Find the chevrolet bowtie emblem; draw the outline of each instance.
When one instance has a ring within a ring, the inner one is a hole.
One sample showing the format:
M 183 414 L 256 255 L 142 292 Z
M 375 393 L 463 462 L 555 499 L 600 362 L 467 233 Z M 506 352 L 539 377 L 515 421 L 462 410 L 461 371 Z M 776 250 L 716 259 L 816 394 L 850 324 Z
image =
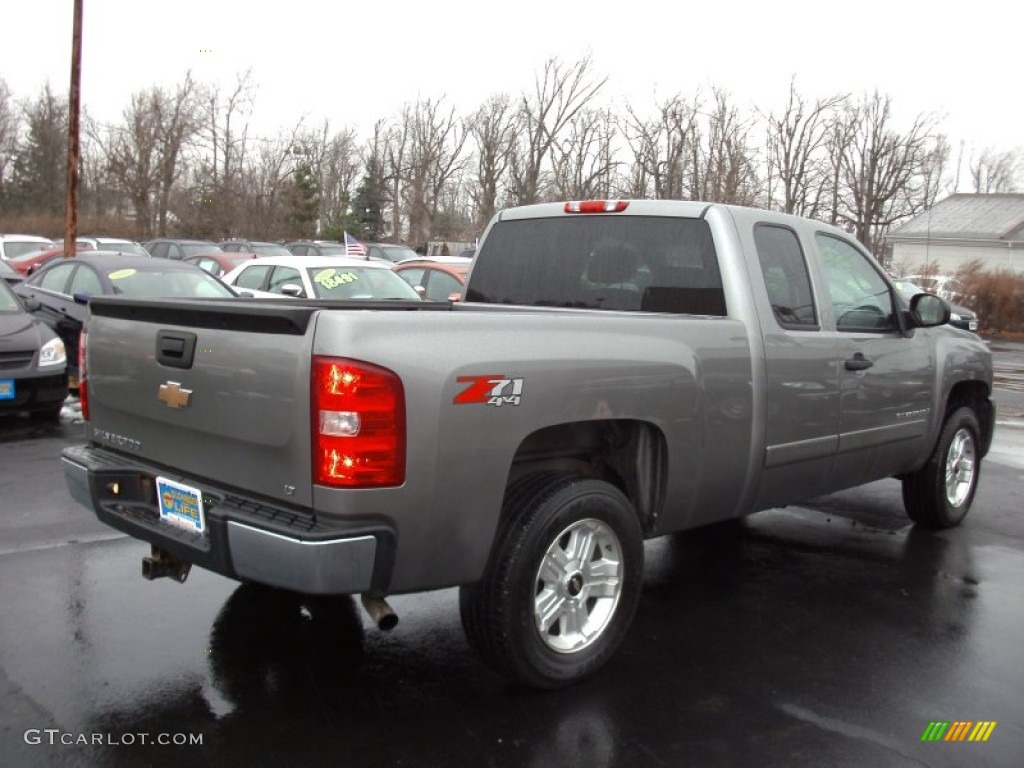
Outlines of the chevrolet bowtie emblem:
M 166 403 L 169 408 L 173 409 L 177 409 L 190 406 L 192 390 L 182 389 L 179 382 L 168 381 L 166 384 L 161 384 L 159 388 L 158 399 Z

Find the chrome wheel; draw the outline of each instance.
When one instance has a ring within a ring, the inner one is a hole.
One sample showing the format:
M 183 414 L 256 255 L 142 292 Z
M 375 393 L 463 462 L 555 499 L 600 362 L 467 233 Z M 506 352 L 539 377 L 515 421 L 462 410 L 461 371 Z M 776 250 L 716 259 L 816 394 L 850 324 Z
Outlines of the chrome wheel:
M 951 506 L 958 507 L 967 499 L 971 492 L 974 480 L 976 455 L 974 437 L 967 429 L 961 428 L 955 434 L 949 446 L 946 457 L 945 476 L 945 485 L 946 499 Z
M 536 575 L 534 615 L 537 632 L 547 647 L 559 653 L 573 653 L 585 648 L 599 638 L 614 616 L 623 586 L 623 554 L 619 539 L 608 525 L 596 519 L 584 519 L 576 522 L 564 529 L 551 543 L 544 554 Z

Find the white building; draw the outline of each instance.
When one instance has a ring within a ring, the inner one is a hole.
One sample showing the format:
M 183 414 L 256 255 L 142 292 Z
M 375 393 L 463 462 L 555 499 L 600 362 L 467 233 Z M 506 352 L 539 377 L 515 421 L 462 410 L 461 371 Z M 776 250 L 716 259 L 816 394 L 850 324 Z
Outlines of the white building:
M 891 247 L 890 268 L 899 273 L 954 274 L 959 268 L 978 259 L 986 271 L 1008 269 L 1024 275 L 1024 194 L 955 194 L 937 203 L 929 210 L 888 233 L 885 240 Z

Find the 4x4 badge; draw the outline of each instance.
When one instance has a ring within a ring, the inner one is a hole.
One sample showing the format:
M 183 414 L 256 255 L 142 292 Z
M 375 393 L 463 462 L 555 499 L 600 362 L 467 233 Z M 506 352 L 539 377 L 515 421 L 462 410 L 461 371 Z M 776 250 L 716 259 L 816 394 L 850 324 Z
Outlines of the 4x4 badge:
M 180 383 L 169 381 L 165 384 L 161 384 L 159 388 L 158 399 L 166 403 L 169 408 L 174 409 L 184 408 L 189 406 L 192 393 L 192 390 L 182 389 Z

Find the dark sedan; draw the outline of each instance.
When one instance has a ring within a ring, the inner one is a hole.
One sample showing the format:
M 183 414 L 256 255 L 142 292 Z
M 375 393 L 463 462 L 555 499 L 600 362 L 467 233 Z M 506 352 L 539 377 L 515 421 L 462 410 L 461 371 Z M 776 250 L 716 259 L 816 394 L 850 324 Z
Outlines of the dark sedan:
M 68 392 L 65 345 L 52 329 L 29 313 L 26 306 L 4 282 L 0 280 L 0 413 L 26 410 L 34 416 L 54 419 L 58 417 Z M 27 305 L 34 308 L 35 303 L 28 301 Z
M 68 348 L 69 367 L 77 374 L 78 337 L 88 312 L 89 297 L 103 295 L 121 295 L 139 297 L 182 298 L 211 298 L 236 296 L 235 292 L 210 274 L 196 266 L 178 261 L 96 251 L 79 253 L 76 257 L 51 263 L 15 287 L 15 293 L 39 303 L 34 313 L 58 333 Z

